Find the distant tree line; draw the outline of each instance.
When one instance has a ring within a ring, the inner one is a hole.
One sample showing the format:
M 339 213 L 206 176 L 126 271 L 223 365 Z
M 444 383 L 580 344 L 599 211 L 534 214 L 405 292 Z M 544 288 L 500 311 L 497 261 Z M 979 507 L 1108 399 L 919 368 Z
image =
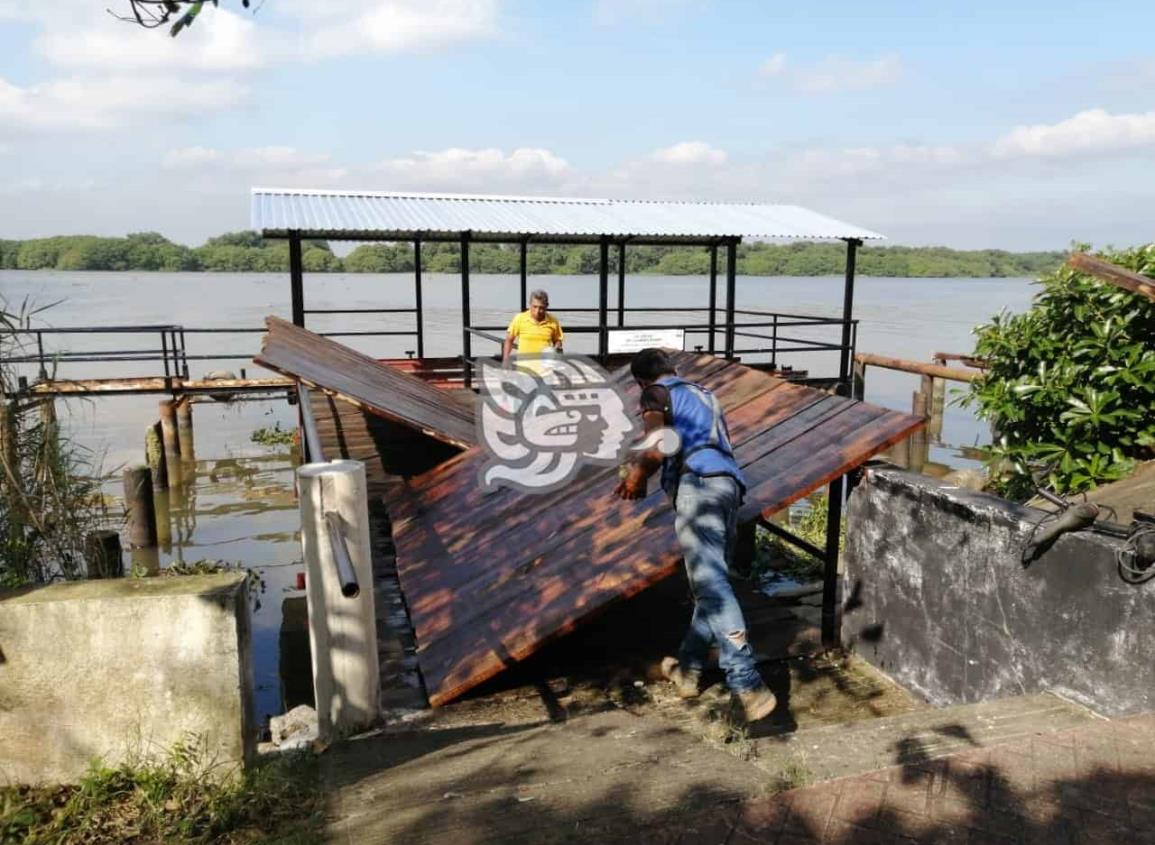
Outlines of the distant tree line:
M 0 239 L 0 269 L 43 270 L 255 272 L 288 272 L 289 250 L 286 240 L 266 240 L 255 232 L 237 232 L 216 236 L 197 248 L 176 244 L 150 231 L 116 239 L 91 236 L 63 236 L 20 241 Z M 1060 252 L 1013 253 L 999 250 L 960 251 L 942 247 L 866 246 L 859 250 L 858 271 L 862 275 L 900 277 L 1003 277 L 1036 276 L 1053 268 L 1065 255 Z M 737 272 L 742 275 L 775 276 L 818 276 L 843 273 L 846 249 L 842 243 L 745 244 L 737 249 Z M 306 272 L 409 273 L 414 270 L 414 247 L 408 243 L 363 243 L 342 259 L 323 241 L 304 241 L 301 258 Z M 626 271 L 632 274 L 703 275 L 709 272 L 709 252 L 703 247 L 631 246 L 626 251 Z M 526 260 L 531 274 L 589 274 L 598 272 L 598 246 L 531 243 Z M 470 268 L 473 273 L 518 273 L 520 264 L 519 247 L 512 245 L 476 243 L 470 249 Z M 422 243 L 422 269 L 431 273 L 460 271 L 460 248 L 456 243 Z M 617 248 L 610 251 L 611 272 L 617 272 Z M 725 250 L 719 250 L 719 272 L 724 272 Z

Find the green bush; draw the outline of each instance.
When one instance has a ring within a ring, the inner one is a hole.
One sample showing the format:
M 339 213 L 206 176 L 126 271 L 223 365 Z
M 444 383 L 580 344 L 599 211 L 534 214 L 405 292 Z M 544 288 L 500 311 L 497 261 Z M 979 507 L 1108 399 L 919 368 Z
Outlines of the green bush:
M 1021 500 L 1032 495 L 1036 481 L 1062 494 L 1077 493 L 1128 475 L 1135 460 L 1155 456 L 1155 303 L 1063 265 L 1040 279 L 1042 291 L 1035 296 L 1031 309 L 1023 314 L 1002 313 L 976 329 L 975 356 L 989 361 L 985 376 L 973 382 L 962 404 L 974 407 L 977 416 L 991 422 L 997 434 L 990 463 L 992 482 L 1000 493 Z M 1148 276 L 1155 276 L 1155 243 L 1121 252 L 1104 252 L 1099 257 Z

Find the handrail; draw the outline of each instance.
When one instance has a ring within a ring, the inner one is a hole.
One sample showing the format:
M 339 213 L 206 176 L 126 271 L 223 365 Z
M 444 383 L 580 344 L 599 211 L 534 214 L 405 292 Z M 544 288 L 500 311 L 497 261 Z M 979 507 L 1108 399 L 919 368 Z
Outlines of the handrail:
M 332 511 L 325 511 L 323 515 L 325 520 L 335 566 L 342 594 L 347 598 L 354 598 L 359 595 L 360 587 L 349 553 L 342 526 L 343 521 L 339 513 Z
M 321 462 L 325 461 L 323 449 L 317 428 L 316 421 L 312 411 L 309 390 L 305 385 L 298 383 L 297 387 L 299 408 L 307 455 L 309 462 Z

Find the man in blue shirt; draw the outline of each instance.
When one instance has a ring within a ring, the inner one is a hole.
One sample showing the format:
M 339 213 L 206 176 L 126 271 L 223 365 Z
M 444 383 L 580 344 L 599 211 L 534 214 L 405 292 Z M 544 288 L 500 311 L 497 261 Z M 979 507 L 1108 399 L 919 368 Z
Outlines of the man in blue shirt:
M 631 372 L 642 388 L 641 405 L 646 436 L 668 428 L 677 434 L 678 449 L 672 453 L 653 448 L 641 453 L 626 469 L 613 493 L 626 500 L 645 498 L 648 478 L 661 467 L 661 482 L 675 509 L 675 525 L 694 601 L 692 621 L 677 656 L 662 660 L 662 670 L 684 699 L 698 696 L 700 677 L 710 645 L 719 646 L 719 664 L 748 721 L 768 717 L 777 704 L 774 695 L 767 689 L 755 665 L 743 615 L 727 576 L 737 530 L 737 515 L 745 490 L 745 481 L 732 452 L 724 416 L 717 399 L 707 389 L 678 377 L 667 352 L 651 347 L 636 354 L 631 363 Z

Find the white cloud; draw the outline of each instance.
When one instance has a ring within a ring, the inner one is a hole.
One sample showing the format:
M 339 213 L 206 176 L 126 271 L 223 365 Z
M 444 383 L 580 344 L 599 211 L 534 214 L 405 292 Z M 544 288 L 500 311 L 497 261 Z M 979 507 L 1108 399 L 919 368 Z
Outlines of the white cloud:
M 304 47 L 306 54 L 315 57 L 328 57 L 367 52 L 396 52 L 430 50 L 466 41 L 492 37 L 498 33 L 498 0 L 376 0 L 368 3 L 313 3 L 313 10 L 301 10 L 314 21 Z
M 87 130 L 116 128 L 132 117 L 144 115 L 183 115 L 215 110 L 235 105 L 246 98 L 246 88 L 226 80 L 191 81 L 175 77 L 153 75 L 134 77 L 106 76 L 86 76 L 62 79 L 21 87 L 0 79 L 0 125 L 12 128 L 47 130 Z
M 1090 109 L 1054 124 L 1040 124 L 1019 126 L 997 140 L 992 147 L 993 156 L 1003 158 L 1024 156 L 1055 157 L 1117 151 L 1155 145 L 1155 112 L 1113 115 L 1102 109 Z
M 779 51 L 763 62 L 759 69 L 760 73 L 765 76 L 779 76 L 785 74 L 787 67 L 787 58 L 786 54 Z
M 190 168 L 218 162 L 223 158 L 222 153 L 218 150 L 201 146 L 194 146 L 171 150 L 165 156 L 162 162 L 163 167 L 171 169 Z
M 302 151 L 290 146 L 268 146 L 224 151 L 200 145 L 170 150 L 162 159 L 162 166 L 167 170 L 196 171 L 204 181 L 218 174 L 230 185 L 235 185 L 240 173 L 251 179 L 274 179 L 287 186 L 327 187 L 337 185 L 350 173 L 347 168 L 330 166 L 329 154 Z
M 593 17 L 596 24 L 604 26 L 615 26 L 631 20 L 638 20 L 649 25 L 666 22 L 675 17 L 700 8 L 706 4 L 702 0 L 595 0 L 593 7 Z
M 177 38 L 171 38 L 165 30 L 147 30 L 122 22 L 96 21 L 82 29 L 51 29 L 39 38 L 36 45 L 40 53 L 55 64 L 68 67 L 106 69 L 118 72 L 139 69 L 223 71 L 252 69 L 261 66 L 266 58 L 257 39 L 257 25 L 251 20 L 223 9 L 209 9 L 197 19 L 196 23 Z
M 871 60 L 858 60 L 840 56 L 831 56 L 810 65 L 795 65 L 790 63 L 786 54 L 779 51 L 763 62 L 759 69 L 760 76 L 785 80 L 794 88 L 805 93 L 821 94 L 863 90 L 880 87 L 895 83 L 901 78 L 903 70 L 901 60 L 897 54 L 887 54 Z
M 566 161 L 548 150 L 533 148 L 518 148 L 506 155 L 502 150 L 493 148 L 474 150 L 459 148 L 451 148 L 434 152 L 419 151 L 406 156 L 383 161 L 376 169 L 399 183 L 399 187 L 420 187 L 424 185 L 439 187 L 487 188 L 492 191 L 495 186 L 509 185 L 522 186 L 530 185 L 551 186 L 571 175 L 572 169 Z
M 658 149 L 651 154 L 652 159 L 661 163 L 681 166 L 690 165 L 720 165 L 725 163 L 727 159 L 726 152 L 701 141 L 688 141 L 675 144 L 669 147 Z

